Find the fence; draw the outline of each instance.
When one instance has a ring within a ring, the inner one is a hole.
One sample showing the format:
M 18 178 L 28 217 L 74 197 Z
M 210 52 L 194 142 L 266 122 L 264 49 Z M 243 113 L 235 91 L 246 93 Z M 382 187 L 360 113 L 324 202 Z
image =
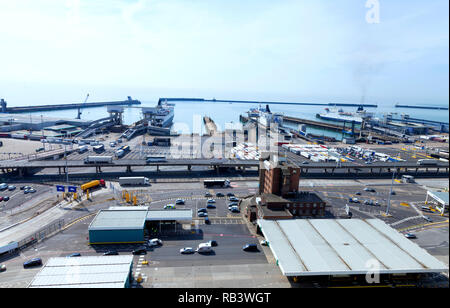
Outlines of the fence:
M 18 242 L 18 249 L 21 250 L 26 248 L 32 245 L 37 243 L 59 231 L 65 226 L 64 219 L 60 219 L 53 222 L 49 225 L 30 235 Z

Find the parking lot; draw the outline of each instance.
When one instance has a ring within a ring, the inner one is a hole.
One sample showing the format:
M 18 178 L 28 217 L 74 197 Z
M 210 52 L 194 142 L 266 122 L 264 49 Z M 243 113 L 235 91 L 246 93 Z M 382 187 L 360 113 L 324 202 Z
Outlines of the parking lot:
M 0 212 L 7 212 L 16 209 L 20 207 L 25 203 L 31 200 L 37 200 L 46 193 L 52 190 L 51 186 L 37 184 L 17 183 L 5 183 L 16 188 L 12 190 L 6 189 L 0 191 L 0 199 L 3 201 L 0 201 Z M 25 191 L 20 188 L 24 186 L 29 186 L 35 189 L 30 192 Z M 4 201 L 5 197 L 9 197 L 6 199 L 9 201 Z

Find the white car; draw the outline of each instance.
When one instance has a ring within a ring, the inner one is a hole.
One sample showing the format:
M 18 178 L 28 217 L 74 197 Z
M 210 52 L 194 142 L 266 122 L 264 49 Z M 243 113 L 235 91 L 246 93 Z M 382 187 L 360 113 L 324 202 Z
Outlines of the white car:
M 157 246 L 161 246 L 163 244 L 162 241 L 162 240 L 155 238 L 156 239 L 152 239 L 148 241 L 148 245 L 151 247 Z
M 208 199 L 207 203 L 215 203 L 217 202 L 213 199 Z
M 180 253 L 183 254 L 191 254 L 195 252 L 193 248 L 191 247 L 187 247 L 180 249 Z

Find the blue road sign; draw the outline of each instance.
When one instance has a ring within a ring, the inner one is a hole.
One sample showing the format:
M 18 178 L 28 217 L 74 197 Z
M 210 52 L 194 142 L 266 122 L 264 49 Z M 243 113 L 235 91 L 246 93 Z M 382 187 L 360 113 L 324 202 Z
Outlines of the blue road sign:
M 57 185 L 56 187 L 58 192 L 65 192 L 65 186 Z
M 68 192 L 76 193 L 77 191 L 77 187 L 72 186 L 68 186 Z

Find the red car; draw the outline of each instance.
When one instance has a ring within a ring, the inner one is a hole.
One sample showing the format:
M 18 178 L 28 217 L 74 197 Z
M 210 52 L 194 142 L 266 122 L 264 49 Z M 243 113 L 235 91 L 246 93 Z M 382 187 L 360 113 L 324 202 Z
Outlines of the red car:
M 3 197 L 0 196 L 0 202 L 3 201 Z

